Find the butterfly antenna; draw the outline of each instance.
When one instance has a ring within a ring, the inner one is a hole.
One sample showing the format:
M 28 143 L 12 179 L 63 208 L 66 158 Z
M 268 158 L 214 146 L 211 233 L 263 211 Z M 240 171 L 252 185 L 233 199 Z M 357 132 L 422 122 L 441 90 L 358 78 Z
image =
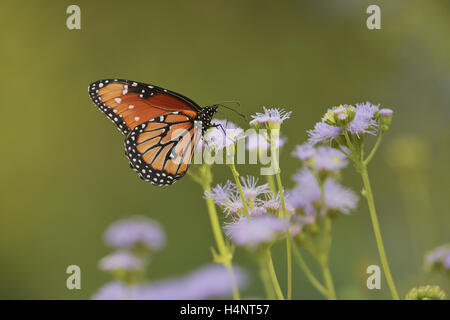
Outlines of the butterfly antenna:
M 215 104 L 215 106 L 222 107 L 223 107 L 230 110 L 234 112 L 240 116 L 246 121 L 247 121 L 247 117 L 243 114 L 234 109 L 223 104 Z M 240 106 L 240 102 L 238 101 L 224 101 L 224 103 L 234 103 Z

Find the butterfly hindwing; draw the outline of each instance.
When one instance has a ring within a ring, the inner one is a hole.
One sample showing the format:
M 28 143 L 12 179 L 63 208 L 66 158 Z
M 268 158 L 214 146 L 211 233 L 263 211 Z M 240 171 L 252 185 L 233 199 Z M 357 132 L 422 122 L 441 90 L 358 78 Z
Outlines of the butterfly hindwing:
M 186 172 L 193 155 L 195 147 L 201 135 L 201 127 L 196 129 L 196 124 L 191 113 L 179 111 L 168 113 L 147 121 L 139 125 L 129 132 L 125 140 L 125 152 L 133 169 L 138 172 L 139 176 L 143 179 L 157 185 L 170 185 L 183 176 Z

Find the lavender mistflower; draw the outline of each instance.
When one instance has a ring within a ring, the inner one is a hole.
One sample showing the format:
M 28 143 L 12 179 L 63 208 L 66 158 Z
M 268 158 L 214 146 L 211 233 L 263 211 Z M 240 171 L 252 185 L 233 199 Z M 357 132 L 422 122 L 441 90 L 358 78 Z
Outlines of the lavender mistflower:
M 270 193 L 270 191 L 268 183 L 258 186 L 257 187 L 258 179 L 252 176 L 247 176 L 245 180 L 243 177 L 241 177 L 243 193 L 245 198 L 252 201 L 256 199 L 259 195 Z
M 233 279 L 238 287 L 243 288 L 246 282 L 246 277 L 244 273 L 240 268 L 233 267 L 234 276 L 234 280 L 231 276 L 227 269 L 219 265 L 208 265 L 185 276 L 164 280 L 144 285 L 133 291 L 132 299 L 143 300 L 200 300 L 225 297 L 231 296 L 232 292 Z
M 296 150 L 293 153 L 294 156 L 303 161 L 316 172 L 321 171 L 325 171 L 336 172 L 340 170 L 345 167 L 348 163 L 344 154 L 340 151 L 336 149 L 326 146 L 321 146 L 314 148 L 310 143 L 305 143 L 305 144 L 297 146 Z
M 253 119 L 250 121 L 250 125 L 253 126 L 261 125 L 265 126 L 269 126 L 273 124 L 275 124 L 279 126 L 284 121 L 290 118 L 290 116 L 292 112 L 286 112 L 284 109 L 272 108 L 269 109 L 265 107 L 263 107 L 264 113 L 257 113 L 254 115 L 250 115 Z
M 321 122 L 320 122 L 315 125 L 314 129 L 307 132 L 309 137 L 308 142 L 313 145 L 319 143 L 330 143 L 342 134 L 342 129 L 338 127 L 332 126 L 328 124 Z
M 158 250 L 164 248 L 166 241 L 166 237 L 159 223 L 151 219 L 139 216 L 133 218 L 120 220 L 112 224 L 106 231 L 104 236 L 106 244 L 111 247 L 119 249 L 129 249 L 138 246 L 142 246 L 150 250 Z
M 443 262 L 443 265 L 445 269 L 450 270 L 450 254 L 448 254 L 445 258 Z
M 304 143 L 304 144 L 296 146 L 296 148 L 293 152 L 292 155 L 302 161 L 304 161 L 310 159 L 314 157 L 316 153 L 313 145 L 309 143 Z
M 258 204 L 263 207 L 266 211 L 273 213 L 278 212 L 282 207 L 281 202 L 281 198 L 279 193 L 278 192 L 275 196 L 271 193 L 267 193 L 264 199 L 258 199 Z
M 206 191 L 204 195 L 204 197 L 208 199 L 212 199 L 217 205 L 221 206 L 225 206 L 225 205 L 229 199 L 230 200 L 233 194 L 236 189 L 236 185 L 235 185 L 229 181 L 228 181 L 223 185 L 219 184 L 214 187 L 211 191 Z
M 121 282 L 111 282 L 103 286 L 93 295 L 92 300 L 126 300 L 130 299 L 135 295 L 134 292 L 136 287 L 131 287 Z
M 233 267 L 234 279 L 232 279 L 230 274 L 227 269 L 219 265 L 207 265 L 185 276 L 160 281 L 136 286 L 128 286 L 120 282 L 112 282 L 102 287 L 92 298 L 95 300 L 201 300 L 214 298 L 229 297 L 232 293 L 232 287 L 233 281 L 242 289 L 246 283 L 246 274 L 239 268 Z
M 236 143 L 238 139 L 243 138 L 243 130 L 233 123 L 226 120 L 222 120 L 214 119 L 213 123 L 220 126 L 211 128 L 204 134 L 204 142 L 207 148 L 210 148 L 217 151 L 223 149 L 228 148 Z
M 111 254 L 101 259 L 99 263 L 99 267 L 102 271 L 109 272 L 113 272 L 118 270 L 135 271 L 139 271 L 143 269 L 143 262 L 134 255 L 128 252 L 124 251 L 119 251 Z
M 289 230 L 291 235 L 294 236 L 302 232 L 306 226 L 310 224 L 315 223 L 317 215 L 311 214 L 300 215 L 296 214 L 298 215 L 293 215 L 291 219 L 290 218 Z
M 306 215 L 313 215 L 317 213 L 316 207 L 318 206 L 322 198 L 322 192 L 314 174 L 309 170 L 303 167 L 294 177 L 294 179 L 297 183 L 294 189 L 291 190 L 288 194 L 290 204 L 296 209 L 301 208 Z M 359 198 L 349 189 L 345 188 L 333 179 L 329 177 L 324 183 L 324 197 L 326 209 L 333 211 L 341 212 L 347 214 L 356 207 Z
M 324 184 L 324 190 L 325 204 L 328 210 L 331 210 L 336 212 L 340 212 L 345 214 L 349 214 L 354 208 L 355 210 L 358 200 L 358 198 L 354 192 L 344 187 L 337 182 L 333 178 L 328 178 Z
M 224 203 L 224 213 L 228 216 L 239 216 L 244 211 L 244 207 L 241 199 L 239 194 L 235 193 Z
M 248 136 L 247 142 L 246 149 L 250 151 L 266 151 L 270 149 L 270 145 L 268 141 L 267 133 L 256 133 Z M 278 146 L 280 149 L 286 143 L 287 139 L 284 137 L 280 135 L 279 137 Z
M 256 206 L 250 209 L 250 216 L 252 217 L 263 216 L 267 214 L 267 210 L 263 207 Z
M 336 149 L 330 147 L 324 146 L 320 146 L 316 148 L 313 166 L 316 171 L 325 171 L 336 172 L 342 169 L 347 166 L 348 162 L 345 155 L 340 151 Z
M 295 188 L 288 193 L 289 203 L 296 209 L 301 208 L 305 214 L 309 214 L 311 215 L 316 213 L 316 204 L 321 198 L 321 190 L 316 178 L 312 172 L 308 168 L 300 169 L 298 173 L 294 175 L 293 179 L 296 183 Z
M 283 235 L 287 227 L 287 220 L 281 219 L 271 215 L 266 215 L 264 216 L 248 219 L 244 217 L 233 223 L 226 224 L 225 229 L 227 235 L 231 240 L 234 243 L 238 246 L 245 246 L 254 249 L 260 245 L 270 243 Z
M 367 133 L 372 134 L 376 134 L 376 122 L 374 119 L 375 114 L 379 109 L 379 105 L 374 105 L 369 102 L 358 104 L 356 106 L 356 111 L 354 119 L 348 124 L 347 131 L 354 134 L 358 135 Z
M 438 270 L 441 269 L 445 271 L 450 272 L 450 244 L 444 244 L 431 250 L 425 257 L 425 266 L 429 269 L 434 269 Z
M 308 168 L 301 168 L 293 175 L 292 179 L 296 184 L 298 186 L 302 188 L 306 188 L 310 187 L 312 189 L 316 189 L 320 191 L 320 189 L 315 176 L 314 175 Z

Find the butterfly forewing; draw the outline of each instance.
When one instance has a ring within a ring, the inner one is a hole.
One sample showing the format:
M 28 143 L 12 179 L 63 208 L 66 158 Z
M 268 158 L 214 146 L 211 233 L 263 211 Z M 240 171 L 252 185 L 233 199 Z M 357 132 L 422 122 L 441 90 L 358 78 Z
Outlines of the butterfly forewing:
M 89 93 L 92 100 L 99 108 L 99 109 L 111 119 L 122 133 L 126 135 L 137 126 L 149 120 L 173 111 L 189 111 L 198 112 L 201 108 L 194 102 L 188 98 L 172 91 L 148 84 L 133 81 L 117 79 L 104 79 L 92 83 L 89 87 Z

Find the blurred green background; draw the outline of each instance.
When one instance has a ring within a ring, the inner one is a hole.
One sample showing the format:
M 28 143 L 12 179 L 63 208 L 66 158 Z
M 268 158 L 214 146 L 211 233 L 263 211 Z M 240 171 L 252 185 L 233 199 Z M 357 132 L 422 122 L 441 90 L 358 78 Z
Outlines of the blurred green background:
M 154 258 L 149 270 L 152 280 L 185 273 L 211 261 L 212 235 L 200 187 L 187 177 L 169 188 L 158 188 L 139 179 L 129 167 L 123 152 L 123 138 L 104 115 L 90 102 L 87 86 L 95 80 L 112 77 L 124 78 L 155 84 L 187 95 L 203 106 L 227 100 L 240 100 L 242 112 L 249 115 L 266 106 L 280 106 L 294 112 L 283 128 L 288 141 L 281 159 L 284 181 L 292 186 L 291 176 L 300 164 L 289 155 L 294 146 L 307 140 L 306 133 L 330 106 L 367 100 L 395 110 L 394 122 L 370 168 L 379 216 L 393 275 L 402 296 L 413 286 L 420 284 L 440 284 L 449 292 L 448 281 L 438 275 L 427 275 L 421 270 L 424 251 L 449 240 L 450 186 L 450 107 L 450 1 L 391 1 L 163 1 L 7 1 L 0 3 L 2 140 L 0 210 L 0 299 L 73 299 L 90 298 L 97 288 L 110 279 L 96 268 L 98 260 L 111 251 L 102 244 L 102 232 L 113 221 L 132 214 L 143 214 L 162 223 L 168 235 L 168 247 Z M 379 262 L 366 204 L 361 198 L 357 212 L 339 218 L 333 231 L 331 266 L 339 298 L 379 299 L 391 297 L 383 280 L 381 290 L 369 291 L 366 287 L 366 267 Z M 253 262 L 245 252 L 238 251 L 235 263 L 248 269 L 252 280 L 245 296 L 261 296 L 262 289 Z M 295 269 L 294 298 L 320 298 L 300 271 Z M 71 264 L 80 265 L 82 272 L 82 290 L 66 290 L 66 267 Z M 370 3 L 381 6 L 381 30 L 367 30 L 366 9 Z M 81 6 L 81 30 L 68 30 L 66 9 L 71 3 Z M 274 254 L 281 284 L 285 284 L 284 245 L 279 245 Z M 343 182 L 357 192 L 362 188 L 359 178 L 349 167 Z M 215 171 L 215 182 L 222 182 L 231 177 L 227 169 L 219 167 Z M 241 173 L 256 172 L 255 167 L 238 166 Z M 245 127 L 243 121 L 231 114 L 229 119 Z

